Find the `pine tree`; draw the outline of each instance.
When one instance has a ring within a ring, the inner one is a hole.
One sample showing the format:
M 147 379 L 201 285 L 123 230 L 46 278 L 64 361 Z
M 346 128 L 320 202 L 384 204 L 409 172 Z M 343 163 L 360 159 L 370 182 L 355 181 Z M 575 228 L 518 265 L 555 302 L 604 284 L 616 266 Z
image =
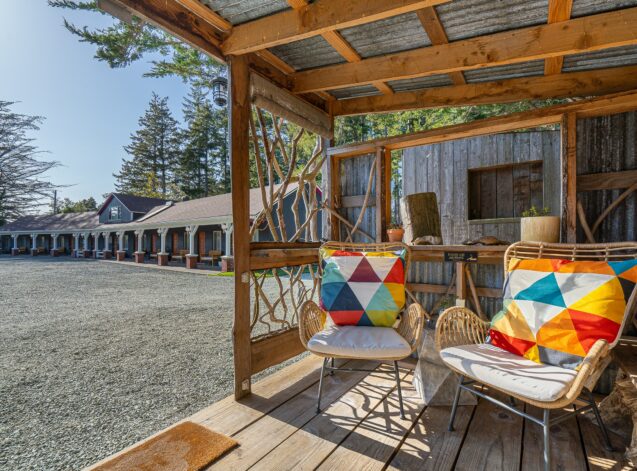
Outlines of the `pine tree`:
M 180 157 L 179 134 L 178 122 L 173 118 L 168 105 L 168 98 L 160 98 L 157 94 L 153 93 L 148 109 L 139 120 L 139 129 L 131 135 L 131 143 L 123 148 L 131 157 L 130 161 L 124 158 L 120 172 L 114 174 L 116 181 L 115 186 L 117 191 L 142 196 L 168 198 L 173 198 L 172 189 L 175 182 L 174 177 L 174 169 Z
M 41 206 L 45 206 L 57 186 L 43 178 L 43 174 L 59 164 L 53 161 L 43 161 L 38 158 L 40 153 L 27 133 L 38 130 L 42 118 L 37 116 L 31 116 L 14 113 L 9 109 L 15 102 L 0 101 L 0 226 L 23 215 L 36 212 Z

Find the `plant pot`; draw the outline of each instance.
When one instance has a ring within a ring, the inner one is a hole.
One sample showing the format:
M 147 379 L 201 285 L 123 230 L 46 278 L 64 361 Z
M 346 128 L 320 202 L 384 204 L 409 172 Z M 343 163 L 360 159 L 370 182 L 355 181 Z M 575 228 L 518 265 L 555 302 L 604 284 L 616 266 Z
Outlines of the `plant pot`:
M 551 243 L 559 242 L 560 234 L 560 218 L 557 216 L 538 216 L 534 217 L 522 217 L 520 220 L 521 236 L 521 240 L 526 241 L 531 241 Z
M 403 237 L 404 233 L 404 229 L 403 228 L 400 228 L 396 229 L 388 229 L 387 232 L 388 241 L 391 242 L 402 242 Z

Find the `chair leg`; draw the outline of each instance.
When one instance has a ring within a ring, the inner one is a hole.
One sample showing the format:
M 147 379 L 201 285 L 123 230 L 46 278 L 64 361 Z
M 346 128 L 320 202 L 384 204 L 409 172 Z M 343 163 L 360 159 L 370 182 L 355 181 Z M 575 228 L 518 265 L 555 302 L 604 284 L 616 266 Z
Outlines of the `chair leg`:
M 606 451 L 613 451 L 613 449 L 607 430 L 603 421 L 600 414 L 593 395 L 591 391 L 587 391 L 592 409 L 594 413 L 597 422 L 601 429 L 604 440 Z
M 456 390 L 452 407 L 451 415 L 448 427 L 448 431 L 454 431 L 454 423 L 461 391 L 461 385 L 465 376 L 460 376 L 459 379 L 458 386 Z
M 543 414 L 543 434 L 544 448 L 543 452 L 544 464 L 544 471 L 550 471 L 550 409 L 544 409 Z
M 394 369 L 397 386 L 397 388 L 399 399 L 400 417 L 401 419 L 405 419 L 404 409 L 403 404 L 402 392 L 401 388 L 399 371 L 398 366 L 398 362 L 394 360 Z
M 323 383 L 325 368 L 329 360 L 328 358 L 324 358 L 321 370 L 319 382 L 319 387 L 316 412 L 318 415 L 321 411 L 321 399 L 322 393 Z

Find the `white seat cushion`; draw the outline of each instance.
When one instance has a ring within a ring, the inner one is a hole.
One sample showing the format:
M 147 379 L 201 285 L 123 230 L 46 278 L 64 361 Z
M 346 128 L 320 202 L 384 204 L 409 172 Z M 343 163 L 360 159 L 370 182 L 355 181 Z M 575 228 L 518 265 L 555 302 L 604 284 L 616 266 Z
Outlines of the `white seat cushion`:
M 319 354 L 362 359 L 387 359 L 407 357 L 411 352 L 411 348 L 407 341 L 402 337 L 391 327 L 347 326 L 329 325 L 313 336 L 308 342 L 308 350 Z
M 549 365 L 540 364 L 488 344 L 480 344 L 446 348 L 440 351 L 440 355 L 443 362 L 468 377 L 495 388 L 537 401 L 546 402 L 551 402 L 563 396 L 569 388 L 577 375 L 576 371 Z

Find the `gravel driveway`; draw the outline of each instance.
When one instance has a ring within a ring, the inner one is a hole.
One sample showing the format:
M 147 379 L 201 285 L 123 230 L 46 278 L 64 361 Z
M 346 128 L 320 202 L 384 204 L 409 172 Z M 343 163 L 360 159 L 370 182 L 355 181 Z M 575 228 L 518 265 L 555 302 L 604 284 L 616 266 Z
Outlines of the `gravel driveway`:
M 94 462 L 157 431 L 231 393 L 233 380 L 231 331 L 233 306 L 232 278 L 204 276 L 132 267 L 86 260 L 54 259 L 47 257 L 17 259 L 3 256 L 0 262 L 0 469 L 76 469 Z

